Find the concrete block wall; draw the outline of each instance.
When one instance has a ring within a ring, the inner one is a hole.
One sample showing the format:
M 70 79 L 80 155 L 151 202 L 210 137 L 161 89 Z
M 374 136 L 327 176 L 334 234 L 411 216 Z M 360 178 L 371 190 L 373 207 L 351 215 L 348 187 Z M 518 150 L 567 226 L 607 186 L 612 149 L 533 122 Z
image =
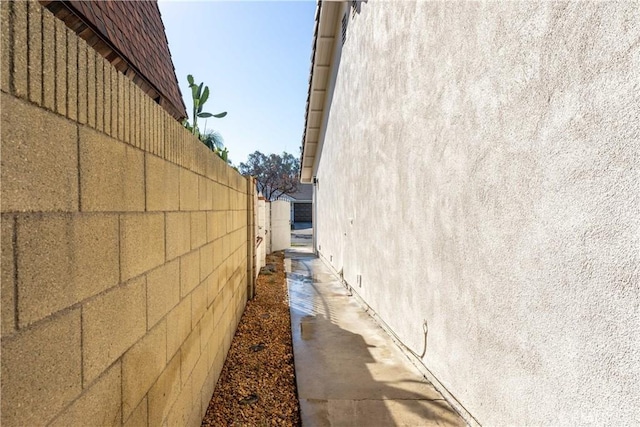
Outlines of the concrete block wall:
M 245 303 L 253 258 L 253 185 L 213 154 L 126 77 L 121 74 L 37 2 L 0 2 L 2 23 L 1 115 L 2 137 L 1 164 L 1 252 L 2 268 L 1 295 L 2 377 L 1 422 L 2 426 L 42 425 L 199 425 L 206 409 Z

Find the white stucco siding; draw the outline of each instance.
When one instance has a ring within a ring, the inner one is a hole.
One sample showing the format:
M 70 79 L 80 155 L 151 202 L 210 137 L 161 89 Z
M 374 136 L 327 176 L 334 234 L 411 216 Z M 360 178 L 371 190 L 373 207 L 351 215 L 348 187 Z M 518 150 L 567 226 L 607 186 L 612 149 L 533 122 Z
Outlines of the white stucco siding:
M 350 23 L 341 58 L 318 169 L 316 238 L 320 252 L 334 267 L 410 348 L 420 355 L 424 346 L 423 321 L 429 326 L 424 363 L 481 424 L 628 425 L 640 423 L 640 101 L 640 9 L 636 3 L 488 3 L 384 2 L 369 0 Z M 362 275 L 362 288 L 357 287 L 357 274 Z

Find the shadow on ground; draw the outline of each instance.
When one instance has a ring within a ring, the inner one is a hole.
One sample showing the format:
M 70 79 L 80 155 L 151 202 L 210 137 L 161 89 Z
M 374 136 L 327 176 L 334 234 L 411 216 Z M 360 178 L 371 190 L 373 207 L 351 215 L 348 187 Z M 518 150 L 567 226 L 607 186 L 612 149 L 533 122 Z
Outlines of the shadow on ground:
M 422 377 L 395 345 L 391 339 L 356 302 L 333 274 L 308 248 L 295 248 L 287 251 L 285 264 L 289 289 L 296 374 L 303 426 L 394 426 L 399 425 L 422 426 L 426 425 L 459 426 L 466 424 L 428 381 Z

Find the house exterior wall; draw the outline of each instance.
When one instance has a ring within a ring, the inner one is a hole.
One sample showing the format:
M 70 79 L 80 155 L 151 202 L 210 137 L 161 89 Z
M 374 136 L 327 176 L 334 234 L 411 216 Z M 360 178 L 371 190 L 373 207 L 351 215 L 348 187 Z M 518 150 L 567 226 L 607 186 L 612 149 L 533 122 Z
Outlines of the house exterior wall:
M 44 425 L 200 425 L 246 301 L 252 242 L 252 184 L 224 163 L 148 97 L 37 2 L 2 2 L 1 7 L 2 54 L 1 85 L 1 230 L 1 295 L 2 377 L 1 422 L 3 426 Z
M 316 250 L 329 262 L 448 391 L 482 425 L 632 425 L 640 421 L 640 269 L 640 156 L 640 9 L 632 3 L 536 3 L 386 2 L 370 0 L 349 21 L 316 172 Z

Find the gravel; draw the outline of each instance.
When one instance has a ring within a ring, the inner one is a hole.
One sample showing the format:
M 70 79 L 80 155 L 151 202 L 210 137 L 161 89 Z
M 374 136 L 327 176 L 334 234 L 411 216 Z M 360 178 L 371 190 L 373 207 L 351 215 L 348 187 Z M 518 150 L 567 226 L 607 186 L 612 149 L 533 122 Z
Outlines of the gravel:
M 291 326 L 286 281 L 283 262 L 284 256 L 282 251 L 267 256 L 268 269 L 264 269 L 259 276 L 256 285 L 256 297 L 248 303 L 241 319 L 212 398 L 201 426 L 300 426 L 299 404 L 297 396 L 291 335 Z

